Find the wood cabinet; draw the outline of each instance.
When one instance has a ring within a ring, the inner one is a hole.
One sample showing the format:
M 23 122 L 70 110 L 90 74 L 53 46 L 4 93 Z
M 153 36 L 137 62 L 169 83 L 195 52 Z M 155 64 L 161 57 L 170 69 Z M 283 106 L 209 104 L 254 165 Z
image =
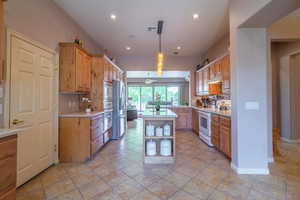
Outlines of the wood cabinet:
M 209 90 L 208 86 L 210 75 L 210 73 L 209 68 L 207 68 L 203 70 L 203 94 L 206 95 L 208 94 L 208 88 Z
M 227 117 L 220 116 L 220 149 L 227 157 L 231 158 L 231 119 Z
M 5 31 L 4 16 L 4 4 L 2 0 L 0 0 L 0 80 L 3 80 L 4 78 L 4 73 L 5 55 Z
M 209 67 L 209 72 L 210 70 L 209 76 L 210 76 L 209 80 L 213 80 L 219 76 L 221 75 L 221 62 L 217 62 L 215 63 Z
M 99 115 L 91 118 L 87 117 L 64 117 L 60 118 L 59 123 L 59 158 L 61 162 L 83 162 L 90 159 L 112 138 L 111 128 L 105 131 L 104 128 L 104 114 Z
M 0 199 L 11 200 L 16 199 L 16 191 L 15 193 L 16 187 L 17 157 L 17 137 L 15 134 L 14 136 L 10 136 L 3 138 L 0 139 L 0 170 L 1 174 L 0 179 Z
M 78 45 L 74 43 L 60 43 L 60 92 L 89 92 L 91 87 L 91 67 L 92 63 L 91 56 L 83 49 Z
M 201 71 L 199 72 L 195 72 L 195 78 L 196 84 L 195 82 L 196 90 L 196 95 L 199 96 L 203 94 L 203 86 L 204 88 L 203 82 L 204 84 L 203 79 L 203 72 Z
M 211 126 L 212 132 L 212 143 L 217 149 L 223 153 L 229 158 L 231 158 L 231 121 L 230 117 L 228 117 L 220 116 L 216 114 L 212 114 L 212 122 Z
M 223 84 L 223 90 L 230 89 L 230 72 L 231 74 L 230 69 L 230 56 L 228 55 L 224 57 L 221 61 L 221 68 Z
M 103 90 L 104 70 L 104 66 L 105 60 L 104 62 L 103 56 L 99 55 L 101 56 L 94 56 L 92 59 L 91 81 L 91 88 L 90 97 L 92 101 L 91 104 L 93 111 L 103 111 Z
M 176 129 L 192 129 L 192 108 L 189 107 L 185 108 L 175 107 L 170 109 L 177 114 L 176 123 Z
M 218 59 L 211 64 L 210 64 L 199 71 L 195 73 L 195 86 L 196 94 L 197 96 L 208 95 L 209 93 L 209 84 L 207 84 L 211 81 L 219 81 L 222 85 L 222 91 L 217 91 L 220 93 L 229 93 L 230 91 L 230 57 L 231 56 L 227 55 L 223 57 Z
M 197 110 L 196 109 L 192 109 L 192 128 L 194 132 L 198 135 L 199 135 L 199 114 Z
M 220 149 L 220 130 L 219 115 L 213 114 L 212 115 L 211 132 L 212 133 L 211 137 L 212 143 L 217 149 Z

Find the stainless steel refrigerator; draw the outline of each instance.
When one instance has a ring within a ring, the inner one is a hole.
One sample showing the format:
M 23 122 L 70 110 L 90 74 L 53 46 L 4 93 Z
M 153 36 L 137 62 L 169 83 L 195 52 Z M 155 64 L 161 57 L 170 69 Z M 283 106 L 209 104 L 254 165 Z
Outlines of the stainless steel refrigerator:
M 127 121 L 126 117 L 127 113 L 126 108 L 126 88 L 123 82 L 115 80 L 114 80 L 112 84 L 113 90 L 113 105 L 112 130 L 113 132 L 112 139 L 118 139 L 122 137 L 125 134 L 126 130 L 126 125 Z

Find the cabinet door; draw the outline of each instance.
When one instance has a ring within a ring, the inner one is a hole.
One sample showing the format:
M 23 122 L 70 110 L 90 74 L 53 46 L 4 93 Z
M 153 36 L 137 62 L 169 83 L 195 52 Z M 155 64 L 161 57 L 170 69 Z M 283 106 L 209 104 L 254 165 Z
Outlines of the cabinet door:
M 203 70 L 203 92 L 204 94 L 208 94 L 208 87 L 210 72 L 209 73 L 209 68 L 207 68 Z
M 221 69 L 223 80 L 223 89 L 230 89 L 230 56 L 226 56 L 222 59 L 221 64 Z
M 91 69 L 92 61 L 90 56 L 87 55 L 85 56 L 84 65 L 85 63 L 84 68 L 84 72 L 82 80 L 83 78 L 83 86 L 85 91 L 90 91 L 91 87 Z
M 17 150 L 17 139 L 15 136 L 11 136 L 1 139 L 0 140 L 0 170 L 1 174 L 0 179 L 0 198 L 11 189 L 15 189 L 16 185 L 16 166 L 17 160 L 16 156 Z
M 212 65 L 208 67 L 209 71 L 209 80 L 213 80 L 215 77 L 215 64 L 212 64 Z
M 176 129 L 186 129 L 187 127 L 187 114 L 180 113 L 176 119 Z
M 195 72 L 195 90 L 197 97 L 199 94 L 199 72 Z
M 3 15 L 4 11 L 3 6 L 3 1 L 1 0 L 0 3 L 0 80 L 3 80 L 4 61 L 5 60 L 4 56 L 5 54 L 4 50 L 5 51 L 4 41 L 4 37 L 5 33 L 4 35 L 5 28 L 4 23 L 4 19 Z
M 211 124 L 212 130 L 212 144 L 218 149 L 220 149 L 220 131 L 219 120 L 219 116 L 214 114 L 212 116 L 212 126 Z
M 230 126 L 231 121 L 230 118 L 222 117 L 220 117 L 220 149 L 224 154 L 230 158 L 231 158 L 231 124 Z
M 79 49 L 74 50 L 76 51 L 76 91 L 85 91 L 85 84 L 84 80 L 85 74 L 86 73 L 85 70 L 86 61 L 85 60 L 85 53 Z

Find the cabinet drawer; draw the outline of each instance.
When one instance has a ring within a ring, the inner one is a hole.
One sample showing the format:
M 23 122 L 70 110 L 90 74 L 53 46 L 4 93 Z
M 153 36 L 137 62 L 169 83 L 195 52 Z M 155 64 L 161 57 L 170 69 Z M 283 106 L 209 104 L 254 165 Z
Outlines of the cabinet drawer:
M 9 190 L 14 189 L 15 189 L 16 185 L 16 154 L 5 159 L 0 160 L 0 170 L 1 174 L 0 179 L 0 196 L 1 196 L 8 192 Z
M 91 141 L 93 141 L 97 138 L 102 135 L 102 131 L 101 127 L 97 127 L 99 128 L 92 128 L 91 131 Z
M 91 143 L 91 153 L 92 155 L 97 152 L 98 152 L 98 150 L 102 147 L 104 143 L 103 142 L 103 137 L 102 135 L 100 136 L 93 141 Z
M 101 117 L 92 118 L 91 123 L 91 128 L 98 128 L 101 127 L 99 128 L 103 127 L 103 122 L 104 124 L 103 119 L 104 121 L 103 116 L 99 116 Z

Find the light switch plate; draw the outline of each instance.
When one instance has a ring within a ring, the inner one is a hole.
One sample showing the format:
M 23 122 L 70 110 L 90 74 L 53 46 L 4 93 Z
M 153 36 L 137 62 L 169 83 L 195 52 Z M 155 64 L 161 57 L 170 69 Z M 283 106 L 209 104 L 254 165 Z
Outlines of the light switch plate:
M 3 98 L 4 94 L 3 93 L 3 87 L 0 87 L 0 98 Z
M 248 110 L 254 110 L 258 111 L 260 109 L 260 105 L 259 102 L 253 101 L 248 101 L 250 102 L 246 102 L 245 105 L 245 109 Z

